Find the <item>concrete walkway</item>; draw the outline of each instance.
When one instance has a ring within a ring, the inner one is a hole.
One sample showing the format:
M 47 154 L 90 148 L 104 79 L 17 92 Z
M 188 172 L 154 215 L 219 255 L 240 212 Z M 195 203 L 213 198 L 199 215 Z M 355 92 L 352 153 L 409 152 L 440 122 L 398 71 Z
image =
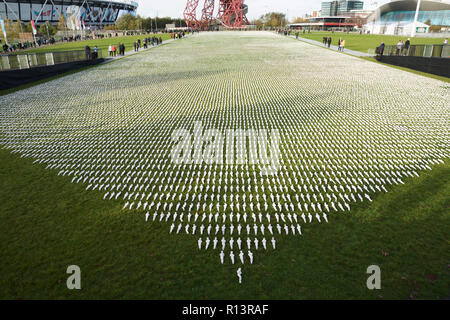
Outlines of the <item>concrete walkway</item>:
M 345 49 L 343 53 L 349 54 L 358 57 L 373 57 L 374 55 L 357 51 L 346 49 Z M 329 48 L 322 43 L 318 41 L 304 38 L 303 39 L 300 35 L 299 37 L 297 40 L 298 40 L 314 45 L 320 46 L 327 49 Z M 338 51 L 339 53 L 338 47 L 334 45 L 331 45 L 329 49 L 334 51 Z M 289 36 L 291 37 L 295 39 L 295 36 Z
M 160 45 L 152 46 L 150 46 L 146 49 L 145 50 L 142 46 L 139 51 L 135 52 L 134 49 L 129 51 L 126 51 L 124 55 L 122 56 L 118 55 L 114 57 L 106 57 L 104 62 L 102 62 L 102 64 L 107 63 L 126 57 L 130 56 L 146 51 L 156 48 L 174 41 L 179 39 L 167 39 L 169 40 L 164 40 Z M 189 37 L 187 36 L 183 37 L 185 38 Z

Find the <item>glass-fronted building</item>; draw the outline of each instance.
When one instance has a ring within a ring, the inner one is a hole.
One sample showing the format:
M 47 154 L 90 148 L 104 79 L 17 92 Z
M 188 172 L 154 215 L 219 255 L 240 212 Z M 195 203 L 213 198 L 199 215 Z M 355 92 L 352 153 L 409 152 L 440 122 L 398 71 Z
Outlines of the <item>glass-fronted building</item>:
M 418 21 L 424 23 L 431 23 L 431 25 L 442 26 L 450 26 L 450 10 L 444 10 L 440 11 L 419 11 Z M 414 22 L 415 11 L 394 11 L 390 12 L 386 12 L 381 16 L 380 21 L 384 23 L 394 23 L 399 21 L 406 22 Z
M 335 0 L 337 1 L 322 2 L 321 8 L 322 10 L 322 16 L 332 16 L 345 15 L 349 13 L 353 10 L 362 10 L 364 6 L 364 2 L 362 1 L 350 0 Z
M 437 29 L 441 28 L 441 32 L 448 32 L 450 29 L 450 0 L 422 0 L 419 11 L 417 25 L 413 25 L 417 6 L 417 0 L 400 0 L 396 1 L 392 1 L 380 7 L 369 17 L 368 22 L 363 28 L 368 32 L 379 34 L 402 35 L 409 35 L 413 33 L 415 27 L 420 33 L 429 32 L 431 26 L 437 26 Z
M 339 5 L 339 2 L 337 1 L 331 1 L 327 2 L 322 2 L 321 8 L 322 12 L 321 15 L 326 17 L 327 16 L 337 16 L 338 9 Z
M 338 4 L 338 15 L 342 15 L 348 13 L 349 13 L 353 10 L 362 10 L 364 7 L 364 3 L 363 1 L 347 0 L 340 0 Z

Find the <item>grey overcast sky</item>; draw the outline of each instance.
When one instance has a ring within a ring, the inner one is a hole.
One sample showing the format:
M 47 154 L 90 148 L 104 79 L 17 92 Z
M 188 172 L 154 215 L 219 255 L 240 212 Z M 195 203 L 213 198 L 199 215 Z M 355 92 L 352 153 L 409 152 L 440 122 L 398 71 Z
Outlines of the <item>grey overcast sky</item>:
M 245 2 L 249 7 L 248 19 L 252 19 L 257 18 L 263 14 L 270 11 L 274 11 L 287 13 L 289 19 L 300 16 L 316 10 L 320 10 L 322 0 L 246 0 Z M 138 0 L 139 6 L 137 13 L 145 17 L 152 16 L 160 16 L 181 17 L 186 4 L 187 0 Z M 386 3 L 389 0 L 365 0 L 365 9 L 373 8 L 375 2 L 379 5 Z M 199 6 L 203 7 L 204 0 L 199 0 Z M 216 8 L 215 12 L 217 12 L 217 5 L 220 0 L 216 0 Z

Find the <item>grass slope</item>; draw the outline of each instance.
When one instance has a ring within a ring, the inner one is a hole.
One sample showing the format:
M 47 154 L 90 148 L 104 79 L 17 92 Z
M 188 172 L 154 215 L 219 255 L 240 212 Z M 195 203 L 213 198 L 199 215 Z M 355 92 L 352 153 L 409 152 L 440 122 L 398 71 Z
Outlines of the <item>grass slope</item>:
M 373 203 L 364 203 L 353 209 L 350 214 L 333 215 L 327 225 L 305 225 L 302 238 L 280 237 L 276 251 L 269 255 L 256 253 L 256 265 L 243 267 L 245 285 L 238 285 L 234 267 L 228 264 L 219 267 L 218 255 L 213 250 L 198 252 L 195 241 L 187 236 L 168 236 L 168 225 L 157 223 L 143 223 L 141 215 L 125 214 L 118 202 L 102 200 L 101 192 L 84 191 L 83 186 L 70 183 L 70 178 L 57 176 L 56 171 L 50 171 L 0 149 L 0 240 L 2 244 L 0 270 L 0 299 L 80 298 L 223 299 L 306 299 L 329 298 L 352 299 L 357 298 L 380 299 L 441 299 L 449 297 L 449 244 L 448 231 L 450 227 L 450 167 L 449 162 L 423 174 L 419 178 L 407 180 L 407 184 L 394 187 L 392 192 L 377 196 Z M 66 288 L 66 267 L 72 264 L 80 265 L 82 277 L 82 290 L 72 292 Z M 372 264 L 380 265 L 382 272 L 382 290 L 369 291 L 366 287 L 366 268 Z
M 346 49 L 348 49 L 367 53 L 369 49 L 373 50 L 383 42 L 387 45 L 396 45 L 400 39 L 405 42 L 409 37 L 382 35 L 371 35 L 350 33 L 350 34 L 339 32 L 331 33 L 333 32 L 316 32 L 309 34 L 308 33 L 304 34 L 300 32 L 299 36 L 305 38 L 322 42 L 323 36 L 332 37 L 332 45 L 338 45 L 339 38 L 346 40 Z M 411 39 L 411 45 L 428 44 L 443 44 L 445 38 L 422 38 L 416 37 Z

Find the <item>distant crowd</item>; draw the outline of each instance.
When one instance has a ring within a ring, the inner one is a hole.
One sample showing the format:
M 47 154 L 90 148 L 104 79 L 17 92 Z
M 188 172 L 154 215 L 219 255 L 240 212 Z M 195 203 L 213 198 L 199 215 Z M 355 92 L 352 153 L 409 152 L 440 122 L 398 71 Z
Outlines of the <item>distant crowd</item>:
M 163 33 L 170 33 L 166 30 L 156 30 L 154 31 L 148 30 L 146 31 L 133 31 L 102 33 L 97 32 L 82 36 L 78 35 L 59 37 L 48 37 L 50 38 L 42 37 L 37 37 L 35 41 L 31 41 L 11 43 L 2 43 L 2 40 L 0 38 L 0 47 L 5 54 L 12 53 L 18 51 L 25 50 L 38 47 L 45 45 L 51 45 L 59 43 L 63 43 L 87 40 L 103 39 L 108 38 L 112 38 L 122 36 L 148 35 L 152 34 Z M 176 39 L 181 38 L 185 36 L 185 31 L 181 32 L 171 33 L 171 38 Z M 147 40 L 148 46 L 150 42 L 154 43 L 157 41 Z M 116 49 L 117 53 L 119 51 L 118 46 Z M 155 36 L 145 39 L 155 38 Z M 156 39 L 159 41 L 161 38 Z M 143 46 L 144 42 L 141 43 Z
M 134 51 L 138 52 L 141 48 L 146 49 L 151 46 L 157 46 L 163 43 L 162 37 L 153 36 L 151 37 L 147 37 L 143 39 L 137 39 L 133 44 Z M 113 44 L 109 45 L 108 50 L 109 57 L 124 56 L 126 49 L 125 44 L 121 43 L 117 45 Z M 86 55 L 86 59 L 91 60 L 89 59 L 94 59 L 98 58 L 99 49 L 96 45 L 93 50 L 88 45 L 85 48 Z M 185 32 L 170 33 L 171 39 L 181 39 L 187 36 Z

